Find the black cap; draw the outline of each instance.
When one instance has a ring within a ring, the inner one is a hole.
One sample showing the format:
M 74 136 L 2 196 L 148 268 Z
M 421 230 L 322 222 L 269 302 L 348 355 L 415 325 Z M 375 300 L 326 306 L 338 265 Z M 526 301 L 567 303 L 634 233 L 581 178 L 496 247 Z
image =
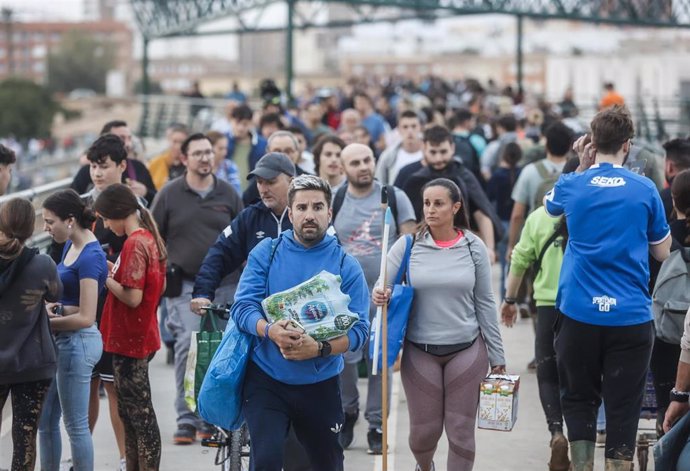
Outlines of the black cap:
M 283 173 L 289 176 L 294 177 L 296 173 L 296 169 L 294 164 L 286 154 L 276 152 L 272 152 L 263 156 L 257 163 L 253 171 L 248 174 L 247 178 L 248 180 L 255 176 L 258 177 L 269 180 L 273 179 Z

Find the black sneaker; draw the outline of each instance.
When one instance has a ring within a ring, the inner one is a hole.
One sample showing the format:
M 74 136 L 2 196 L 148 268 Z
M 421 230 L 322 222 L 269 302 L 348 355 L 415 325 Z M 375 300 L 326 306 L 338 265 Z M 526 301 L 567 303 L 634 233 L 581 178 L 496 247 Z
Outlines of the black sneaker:
M 373 455 L 382 455 L 382 431 L 379 429 L 370 429 L 367 434 L 368 446 L 367 453 Z
M 214 434 L 216 429 L 213 425 L 203 422 L 201 426 L 196 430 L 196 436 L 199 440 L 210 439 Z
M 338 439 L 343 449 L 348 449 L 351 445 L 353 441 L 354 437 L 354 427 L 358 419 L 359 411 L 354 414 L 345 413 L 345 420 Z
M 196 435 L 196 429 L 194 426 L 187 424 L 179 425 L 173 437 L 174 443 L 178 445 L 184 445 L 191 444 L 195 441 Z

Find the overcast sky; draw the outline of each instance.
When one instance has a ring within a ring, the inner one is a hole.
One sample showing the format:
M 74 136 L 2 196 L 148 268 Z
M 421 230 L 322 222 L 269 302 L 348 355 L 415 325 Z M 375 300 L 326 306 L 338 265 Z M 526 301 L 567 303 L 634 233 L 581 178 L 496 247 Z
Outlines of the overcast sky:
M 83 19 L 84 9 L 84 0 L 0 0 L 0 7 L 4 8 L 8 7 L 13 9 L 19 17 L 29 16 L 31 20 L 56 20 L 77 21 Z

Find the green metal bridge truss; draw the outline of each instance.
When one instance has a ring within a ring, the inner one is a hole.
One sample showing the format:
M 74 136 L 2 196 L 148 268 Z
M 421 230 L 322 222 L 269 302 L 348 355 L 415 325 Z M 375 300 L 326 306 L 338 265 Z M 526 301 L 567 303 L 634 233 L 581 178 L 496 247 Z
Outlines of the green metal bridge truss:
M 270 5 L 284 3 L 292 10 L 297 4 L 306 6 L 304 10 L 296 9 L 293 27 L 297 29 L 320 27 L 346 26 L 377 21 L 396 21 L 415 18 L 432 19 L 461 15 L 482 14 L 506 14 L 541 19 L 562 19 L 598 23 L 656 27 L 690 28 L 690 0 L 345 0 L 176 0 L 130 0 L 141 32 L 148 39 L 186 35 L 241 33 L 285 29 L 286 25 L 279 27 L 262 27 L 263 14 Z M 210 21 L 227 17 L 236 17 L 238 25 L 234 30 L 201 31 L 197 28 Z M 320 19 L 322 10 L 335 3 L 346 6 L 354 14 L 344 19 Z
M 376 22 L 393 22 L 415 19 L 431 21 L 460 15 L 499 14 L 511 15 L 517 17 L 516 58 L 518 87 L 522 88 L 523 68 L 523 19 L 528 18 L 544 20 L 555 19 L 627 26 L 667 28 L 690 28 L 690 0 L 130 0 L 143 39 L 142 76 L 143 94 L 148 95 L 149 86 L 148 67 L 148 45 L 151 40 L 181 36 L 223 35 L 285 31 L 285 90 L 289 97 L 292 93 L 293 71 L 293 30 L 343 27 Z M 213 26 L 214 20 L 234 18 L 232 28 Z M 143 122 L 147 119 L 149 112 L 145 101 Z

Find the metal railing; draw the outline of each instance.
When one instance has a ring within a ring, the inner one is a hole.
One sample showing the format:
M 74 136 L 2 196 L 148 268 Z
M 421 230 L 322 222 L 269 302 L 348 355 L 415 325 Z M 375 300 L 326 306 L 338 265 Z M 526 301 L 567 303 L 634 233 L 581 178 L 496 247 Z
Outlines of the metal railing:
M 228 99 L 193 98 L 176 96 L 156 95 L 142 96 L 139 99 L 141 106 L 139 129 L 140 136 L 163 138 L 167 127 L 174 123 L 186 124 L 190 129 L 204 132 L 211 128 L 213 122 L 224 117 Z M 676 96 L 656 97 L 640 95 L 627 103 L 634 120 L 637 136 L 647 141 L 660 143 L 677 136 L 687 136 L 690 132 L 690 99 Z M 598 109 L 598 97 L 578 103 L 580 112 L 579 118 L 587 125 Z M 557 103 L 559 99 L 554 96 L 552 102 Z
M 0 197 L 0 205 L 11 198 L 22 198 L 30 201 L 34 204 L 36 218 L 34 232 L 33 236 L 27 241 L 27 246 L 36 247 L 43 251 L 50 245 L 51 236 L 43 230 L 43 220 L 41 207 L 44 200 L 55 192 L 69 188 L 73 178 L 67 178 L 47 184 L 38 186 L 30 189 L 9 194 Z
M 225 108 L 228 103 L 228 99 L 208 98 L 197 98 L 163 95 L 140 95 L 139 99 L 141 106 L 141 114 L 138 129 L 139 135 L 143 137 L 164 138 L 166 128 L 174 123 L 184 124 L 191 129 L 202 131 L 208 130 L 214 121 L 225 116 Z

